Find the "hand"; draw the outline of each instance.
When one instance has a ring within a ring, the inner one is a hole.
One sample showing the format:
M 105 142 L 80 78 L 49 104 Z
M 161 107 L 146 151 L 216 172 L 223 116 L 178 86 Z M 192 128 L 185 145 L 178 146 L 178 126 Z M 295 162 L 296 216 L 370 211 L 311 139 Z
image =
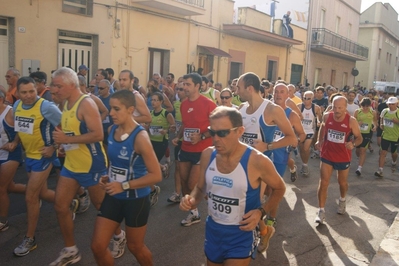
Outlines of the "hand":
M 175 125 L 171 125 L 169 128 L 170 133 L 171 132 L 175 132 L 176 130 L 176 126 Z
M 251 231 L 255 229 L 259 222 L 262 214 L 260 210 L 256 209 L 250 211 L 242 216 L 243 220 L 238 223 L 242 226 L 239 226 L 240 230 L 247 231 Z
M 105 191 L 105 187 L 106 185 L 109 181 L 109 176 L 107 175 L 103 175 L 105 176 L 101 176 L 99 182 L 100 187 L 102 187 Z
M 195 204 L 195 199 L 189 195 L 187 194 L 181 199 L 180 204 L 180 209 L 183 211 L 188 211 L 194 208 Z
M 175 146 L 177 146 L 179 141 L 179 138 L 175 138 L 173 139 L 172 140 L 172 144 Z
M 4 144 L 0 149 L 5 150 L 9 152 L 13 152 L 17 146 L 17 144 L 13 142 L 9 142 L 9 143 Z
M 41 154 L 44 158 L 49 158 L 53 156 L 55 151 L 55 150 L 54 146 L 50 145 L 52 146 L 45 146 L 40 149 L 39 150 Z
M 351 142 L 345 142 L 345 145 L 346 149 L 351 150 L 355 148 L 355 147 L 354 143 L 350 141 Z
M 164 129 L 163 129 L 161 130 L 160 131 L 161 136 L 162 135 L 166 135 L 168 131 Z
M 262 152 L 269 150 L 267 148 L 267 144 L 261 140 L 257 139 L 254 139 L 252 146 L 253 147 L 258 150 Z
M 112 182 L 110 183 L 106 183 L 104 187 L 105 187 L 105 189 L 106 193 L 112 196 L 120 193 L 124 191 L 120 182 Z
M 322 144 L 320 141 L 317 141 L 314 146 L 315 148 L 315 150 L 321 150 Z
M 53 138 L 56 144 L 57 142 L 57 144 L 70 143 L 67 140 L 68 136 L 60 129 L 59 128 L 55 128 L 55 130 L 53 132 Z

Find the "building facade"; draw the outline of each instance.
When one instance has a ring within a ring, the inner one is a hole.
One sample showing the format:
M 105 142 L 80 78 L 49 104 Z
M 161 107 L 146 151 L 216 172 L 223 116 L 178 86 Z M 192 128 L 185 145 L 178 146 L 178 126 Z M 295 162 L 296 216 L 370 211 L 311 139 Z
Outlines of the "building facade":
M 131 69 L 144 86 L 154 72 L 164 76 L 171 71 L 177 77 L 192 71 L 202 69 L 202 73 L 226 86 L 229 79 L 235 78 L 247 71 L 255 72 L 260 76 L 275 80 L 279 77 L 288 80 L 303 81 L 306 44 L 306 31 L 300 28 L 294 40 L 270 32 L 271 21 L 268 15 L 249 8 L 240 9 L 239 21 L 233 24 L 234 1 L 226 0 L 122 0 L 117 2 L 109 0 L 58 0 L 53 1 L 33 0 L 25 2 L 0 0 L 0 56 L 0 72 L 5 73 L 9 67 L 16 67 L 26 76 L 33 71 L 41 70 L 49 74 L 58 67 L 69 66 L 76 71 L 80 63 L 90 67 L 89 80 L 98 68 L 112 67 L 116 73 L 124 69 Z M 0 76 L 0 84 L 5 85 L 4 75 Z
M 351 0 L 347 1 L 341 0 L 321 0 L 317 1 L 311 1 L 310 8 L 311 12 L 309 20 L 309 42 L 310 44 L 305 75 L 312 89 L 317 84 L 326 83 L 338 88 L 342 88 L 347 85 L 351 87 L 354 85 L 356 72 L 354 69 L 357 61 L 366 61 L 368 57 L 368 49 L 365 45 L 357 43 L 358 37 L 359 24 L 361 0 Z
M 399 52 L 399 28 L 398 13 L 394 10 L 390 4 L 386 3 L 377 2 L 363 12 L 360 18 L 359 41 L 369 47 L 370 53 L 369 60 L 357 62 L 356 66 L 359 71 L 358 81 L 361 85 L 369 88 L 373 87 L 374 81 L 380 81 L 399 82 L 399 64 L 398 60 Z

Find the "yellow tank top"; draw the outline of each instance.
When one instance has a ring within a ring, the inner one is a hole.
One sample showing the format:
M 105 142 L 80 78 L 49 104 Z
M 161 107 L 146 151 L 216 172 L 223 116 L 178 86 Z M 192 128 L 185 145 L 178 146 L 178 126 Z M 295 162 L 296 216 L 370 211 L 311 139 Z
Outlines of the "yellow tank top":
M 41 112 L 41 106 L 44 100 L 45 99 L 39 98 L 32 107 L 28 109 L 24 109 L 22 106 L 22 101 L 19 102 L 16 108 L 14 116 L 15 126 L 14 125 L 15 131 L 17 131 L 22 143 L 26 153 L 26 157 L 32 159 L 36 159 L 38 160 L 42 158 L 42 156 L 39 150 L 44 146 L 50 146 L 52 143 L 52 132 L 54 128 L 49 121 L 45 120 Z
M 79 173 L 98 173 L 106 170 L 107 166 L 107 161 L 102 142 L 94 142 L 96 143 L 84 144 L 63 144 L 66 154 L 64 166 L 67 169 L 72 172 Z M 72 107 L 72 108 L 68 110 L 68 102 L 65 102 L 63 113 L 62 112 L 61 124 L 63 132 L 67 135 L 73 136 L 82 135 L 88 132 L 88 130 L 85 122 L 78 119 L 77 115 L 79 106 L 82 100 L 90 96 L 82 95 Z

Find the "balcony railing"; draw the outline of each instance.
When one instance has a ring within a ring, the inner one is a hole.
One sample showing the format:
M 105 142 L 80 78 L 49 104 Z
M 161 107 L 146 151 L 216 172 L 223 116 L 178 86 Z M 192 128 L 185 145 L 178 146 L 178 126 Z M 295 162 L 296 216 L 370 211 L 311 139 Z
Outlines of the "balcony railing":
M 190 5 L 202 8 L 204 8 L 204 4 L 205 0 L 175 0 L 178 2 L 184 3 Z
M 312 40 L 311 42 L 312 48 L 326 47 L 326 49 L 331 48 L 330 51 L 335 51 L 343 56 L 347 56 L 362 60 L 367 60 L 368 56 L 368 51 L 369 51 L 368 47 L 363 46 L 348 39 L 331 31 L 324 28 L 316 28 L 312 30 Z

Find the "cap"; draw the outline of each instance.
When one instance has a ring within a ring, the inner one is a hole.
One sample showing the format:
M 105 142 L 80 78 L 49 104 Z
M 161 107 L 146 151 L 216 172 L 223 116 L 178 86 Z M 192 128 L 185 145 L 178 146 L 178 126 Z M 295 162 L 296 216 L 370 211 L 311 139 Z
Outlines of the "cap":
M 387 101 L 387 104 L 394 104 L 398 103 L 398 99 L 395 97 L 389 97 Z
M 89 69 L 86 65 L 82 64 L 83 65 L 80 65 L 78 69 L 81 70 L 89 70 Z

